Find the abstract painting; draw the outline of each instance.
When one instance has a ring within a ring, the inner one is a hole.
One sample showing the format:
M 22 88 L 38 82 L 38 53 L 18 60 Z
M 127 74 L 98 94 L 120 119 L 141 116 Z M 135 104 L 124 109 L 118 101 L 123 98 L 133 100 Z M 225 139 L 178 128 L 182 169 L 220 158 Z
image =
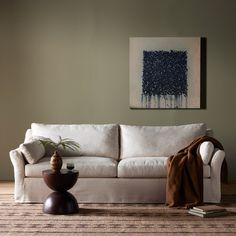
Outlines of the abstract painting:
M 180 38 L 174 37 L 144 38 L 140 36 L 135 38 L 130 38 L 130 108 L 140 108 L 149 109 L 147 108 L 174 109 L 200 108 L 200 53 L 201 37 L 184 37 Z

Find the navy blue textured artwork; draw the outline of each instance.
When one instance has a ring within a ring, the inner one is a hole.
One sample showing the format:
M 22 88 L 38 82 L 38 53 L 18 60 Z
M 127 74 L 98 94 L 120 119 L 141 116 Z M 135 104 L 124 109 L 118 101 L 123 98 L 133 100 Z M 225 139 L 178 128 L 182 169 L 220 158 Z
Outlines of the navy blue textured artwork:
M 158 51 L 143 51 L 143 65 L 142 88 L 142 103 L 145 107 L 149 108 L 152 100 L 153 100 L 157 108 L 186 108 L 187 106 L 188 85 L 187 80 L 187 51 L 175 51 L 177 50 L 165 51 L 162 50 Z

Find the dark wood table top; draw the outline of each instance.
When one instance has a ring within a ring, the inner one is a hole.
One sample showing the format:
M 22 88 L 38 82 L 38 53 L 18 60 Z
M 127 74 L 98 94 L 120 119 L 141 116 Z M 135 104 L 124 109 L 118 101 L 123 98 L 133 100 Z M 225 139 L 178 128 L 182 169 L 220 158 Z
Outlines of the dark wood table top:
M 59 171 L 55 171 L 48 169 L 50 170 L 45 170 L 42 172 L 43 178 L 48 187 L 55 191 L 64 191 L 68 190 L 73 187 L 77 180 L 79 175 L 79 172 L 76 170 L 72 170 L 62 169 Z
M 77 172 L 79 171 L 75 170 L 61 169 L 59 172 L 51 170 L 52 169 L 49 169 L 41 171 L 44 173 L 42 174 L 51 175 L 59 175 L 72 174 L 79 173 Z

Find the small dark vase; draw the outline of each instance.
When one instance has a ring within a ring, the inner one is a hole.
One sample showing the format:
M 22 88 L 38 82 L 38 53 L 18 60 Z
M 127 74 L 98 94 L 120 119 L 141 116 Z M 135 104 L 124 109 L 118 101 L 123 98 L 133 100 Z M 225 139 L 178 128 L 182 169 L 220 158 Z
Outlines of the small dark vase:
M 50 160 L 51 169 L 55 172 L 59 172 L 62 166 L 62 159 L 59 153 L 57 152 L 59 151 L 54 151 L 53 155 Z

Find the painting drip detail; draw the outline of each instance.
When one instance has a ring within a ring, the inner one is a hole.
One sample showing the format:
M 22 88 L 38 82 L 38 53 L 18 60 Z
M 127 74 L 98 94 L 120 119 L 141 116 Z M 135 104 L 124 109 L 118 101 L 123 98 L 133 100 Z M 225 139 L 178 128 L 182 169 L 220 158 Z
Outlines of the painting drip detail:
M 160 50 L 162 51 L 143 51 L 143 65 L 142 88 L 141 103 L 143 108 L 187 108 L 187 95 L 188 90 L 187 77 L 187 51 L 166 51 Z
M 179 96 L 172 95 L 168 95 L 162 96 L 164 95 L 148 96 L 142 95 L 141 101 L 143 109 L 144 108 L 176 108 L 174 109 L 181 108 L 187 108 L 187 97 L 183 95 L 177 95 Z

